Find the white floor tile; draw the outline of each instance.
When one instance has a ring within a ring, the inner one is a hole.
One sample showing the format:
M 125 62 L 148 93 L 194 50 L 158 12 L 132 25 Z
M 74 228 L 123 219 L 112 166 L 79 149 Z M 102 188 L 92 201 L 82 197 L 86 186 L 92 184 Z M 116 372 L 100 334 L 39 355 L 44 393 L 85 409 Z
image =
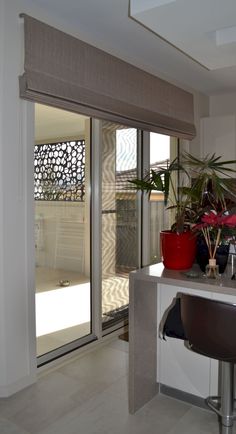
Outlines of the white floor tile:
M 29 431 L 32 434 L 37 432 L 45 427 L 76 407 L 76 402 L 72 399 L 72 395 L 78 392 L 78 383 L 73 379 L 58 372 L 53 372 L 42 378 L 35 384 L 7 399 L 0 399 L 0 415 L 12 421 L 23 430 Z
M 6 419 L 0 418 L 0 433 L 3 434 L 31 434 L 27 431 L 23 430 L 18 427 L 12 422 Z
M 108 345 L 107 347 L 109 348 L 113 348 L 128 353 L 129 349 L 129 342 L 127 342 L 121 339 L 116 339 L 118 340 L 113 341 L 109 344 Z
M 76 434 L 80 433 L 93 434 L 107 434 L 113 433 L 113 427 L 123 424 L 124 419 L 128 417 L 128 412 L 127 408 L 128 404 L 127 399 L 127 379 L 123 377 L 123 379 L 113 384 L 103 392 L 92 398 L 80 406 L 75 410 L 63 417 L 46 429 L 40 432 L 40 434 L 51 434 L 55 433 L 60 434 Z
M 171 398 L 162 395 L 158 395 L 134 415 L 130 415 L 128 411 L 128 355 L 126 342 L 116 341 L 98 349 L 84 356 L 69 362 L 49 373 L 45 373 L 36 384 L 6 399 L 0 399 L 0 434 L 7 434 L 214 434 L 219 434 L 219 427 L 216 415 L 212 413 Z
M 203 409 L 192 407 L 179 421 L 173 429 L 172 428 L 168 434 L 214 434 L 219 433 L 219 426 L 218 419 L 215 413 Z

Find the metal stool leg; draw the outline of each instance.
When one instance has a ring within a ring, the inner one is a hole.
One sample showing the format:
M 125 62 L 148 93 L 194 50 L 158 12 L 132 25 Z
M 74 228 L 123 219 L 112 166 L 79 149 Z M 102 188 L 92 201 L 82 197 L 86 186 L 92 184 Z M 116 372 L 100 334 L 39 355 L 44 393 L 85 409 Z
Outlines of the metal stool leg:
M 227 362 L 222 362 L 222 367 L 221 390 L 221 414 L 222 434 L 233 434 L 233 421 L 234 399 L 234 364 Z
M 234 410 L 234 364 L 227 362 L 221 362 L 221 396 L 212 396 L 207 398 L 206 402 L 209 407 L 220 416 L 221 430 L 221 434 L 233 434 L 233 421 L 235 417 Z
M 221 434 L 233 434 L 233 426 L 223 426 L 222 424 L 221 429 Z

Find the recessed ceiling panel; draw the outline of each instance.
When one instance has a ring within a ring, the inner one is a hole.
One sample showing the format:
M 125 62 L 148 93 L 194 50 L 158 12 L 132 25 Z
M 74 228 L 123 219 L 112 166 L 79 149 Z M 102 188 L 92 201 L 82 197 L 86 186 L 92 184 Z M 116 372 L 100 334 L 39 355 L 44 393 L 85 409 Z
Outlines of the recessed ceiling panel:
M 130 4 L 131 6 L 133 16 L 135 14 L 149 10 L 158 6 L 160 6 L 177 1 L 175 0 L 137 0 L 133 1 L 131 0 Z
M 150 0 L 130 0 L 130 16 L 147 28 L 171 44 L 202 65 L 211 70 L 234 66 L 236 65 L 236 0 Z

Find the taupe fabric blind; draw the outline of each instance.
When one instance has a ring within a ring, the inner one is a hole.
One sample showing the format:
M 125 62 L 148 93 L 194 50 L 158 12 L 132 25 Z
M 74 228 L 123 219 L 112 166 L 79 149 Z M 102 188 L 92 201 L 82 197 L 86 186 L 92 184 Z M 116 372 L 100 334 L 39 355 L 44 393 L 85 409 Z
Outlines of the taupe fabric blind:
M 195 129 L 193 119 L 193 95 L 188 92 L 135 67 L 111 55 L 61 31 L 24 14 L 23 14 L 25 31 L 25 56 L 24 73 L 20 78 L 20 96 L 23 98 L 52 105 L 100 118 L 110 120 L 146 130 L 174 135 L 183 138 L 192 139 L 195 135 Z

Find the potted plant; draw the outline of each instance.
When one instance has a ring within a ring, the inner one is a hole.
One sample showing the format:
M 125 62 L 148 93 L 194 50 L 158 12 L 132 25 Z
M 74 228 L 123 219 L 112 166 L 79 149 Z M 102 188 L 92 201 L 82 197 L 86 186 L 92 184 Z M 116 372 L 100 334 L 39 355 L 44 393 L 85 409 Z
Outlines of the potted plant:
M 197 222 L 200 224 L 191 228 L 198 234 L 197 239 L 197 245 L 196 260 L 200 267 L 204 272 L 209 263 L 213 263 L 219 267 L 219 273 L 223 273 L 227 265 L 230 243 L 235 243 L 236 227 L 236 211 L 235 207 L 236 195 L 236 179 L 231 177 L 236 171 L 232 166 L 235 165 L 235 160 L 229 161 L 223 161 L 220 156 L 212 155 L 208 155 L 201 160 L 188 154 L 184 156 L 185 165 L 191 170 L 193 175 L 192 186 L 185 189 L 186 193 L 192 198 L 192 206 L 196 212 Z
M 236 214 L 234 208 L 230 211 L 226 210 L 219 212 L 213 209 L 207 212 L 201 217 L 201 221 L 194 226 L 193 229 L 201 232 L 205 242 L 204 250 L 200 249 L 198 261 L 200 268 L 205 272 L 207 277 L 217 278 L 218 274 L 223 273 L 226 267 L 228 258 L 229 248 L 229 244 L 233 239 L 235 242 L 236 228 Z M 208 267 L 208 271 L 206 271 L 206 267 Z
M 153 190 L 162 192 L 164 196 L 164 202 L 168 210 L 173 209 L 175 212 L 175 219 L 169 231 L 161 231 L 160 235 L 161 239 L 161 247 L 164 265 L 168 268 L 175 269 L 187 269 L 192 267 L 196 254 L 196 233 L 191 228 L 209 208 L 224 212 L 227 208 L 228 201 L 236 201 L 236 186 L 234 180 L 231 176 L 236 171 L 231 165 L 236 164 L 236 160 L 226 161 L 222 161 L 220 156 L 214 154 L 206 156 L 200 159 L 186 152 L 177 158 L 166 167 L 160 167 L 156 170 L 152 170 L 142 179 L 138 179 L 130 180 L 135 189 L 143 191 L 150 195 Z M 188 185 L 179 185 L 175 188 L 174 178 L 177 172 L 181 177 L 183 174 L 188 181 Z

